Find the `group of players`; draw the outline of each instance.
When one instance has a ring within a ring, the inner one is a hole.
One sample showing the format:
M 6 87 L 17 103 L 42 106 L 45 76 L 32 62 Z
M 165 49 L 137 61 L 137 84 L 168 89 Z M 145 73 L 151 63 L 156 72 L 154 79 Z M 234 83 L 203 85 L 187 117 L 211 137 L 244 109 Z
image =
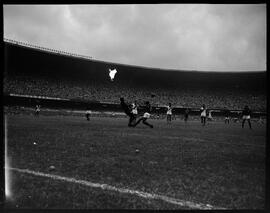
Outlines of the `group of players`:
M 133 102 L 135 103 L 130 104 L 126 103 L 123 97 L 121 97 L 120 100 L 120 104 L 125 113 L 129 118 L 128 125 L 130 127 L 135 127 L 141 122 L 145 125 L 151 128 L 155 127 L 146 120 L 149 119 L 151 115 L 152 108 L 149 101 L 146 101 L 145 103 L 143 116 L 141 116 L 137 121 L 138 115 L 138 105 L 136 101 Z M 206 119 L 211 120 L 213 119 L 211 113 L 211 111 L 208 112 L 208 118 L 207 115 L 207 110 L 204 103 L 200 109 L 200 115 L 202 126 L 206 126 Z M 249 125 L 249 128 L 252 129 L 250 120 L 251 116 L 251 111 L 248 106 L 245 106 L 242 112 L 242 128 L 244 128 L 245 121 L 247 121 Z M 166 105 L 167 111 L 166 113 L 167 117 L 167 124 L 170 124 L 172 120 L 172 112 L 173 108 L 170 102 L 167 107 Z M 229 124 L 230 121 L 229 116 L 230 118 L 230 112 L 227 108 L 224 111 L 225 120 L 225 124 Z M 184 121 L 187 122 L 188 120 L 190 110 L 187 107 L 184 112 Z M 36 105 L 35 115 L 39 117 L 40 108 L 40 104 Z M 91 110 L 87 108 L 86 114 L 86 118 L 89 122 L 90 118 Z
M 130 104 L 126 103 L 123 97 L 121 99 L 120 97 L 120 102 L 121 106 L 125 113 L 129 118 L 128 126 L 131 127 L 136 127 L 142 120 L 142 123 L 150 127 L 151 128 L 153 128 L 153 125 L 147 122 L 147 119 L 150 118 L 152 108 L 148 100 L 145 102 L 144 113 L 142 117 L 140 117 L 136 122 L 136 120 L 138 116 L 138 106 L 136 101 L 130 105 Z M 250 120 L 251 116 L 251 111 L 248 106 L 245 106 L 242 112 L 242 128 L 244 128 L 245 121 L 247 121 L 249 125 L 249 128 L 252 129 Z M 204 127 L 206 124 L 207 114 L 207 110 L 204 103 L 200 109 L 200 112 L 201 122 Z M 170 124 L 172 120 L 172 106 L 170 102 L 167 107 L 167 123 Z M 227 109 L 224 110 L 225 120 L 225 124 L 229 124 L 230 111 Z M 184 121 L 187 122 L 189 114 L 189 110 L 187 107 L 185 110 L 184 117 Z M 209 110 L 208 115 L 208 119 L 211 120 L 213 119 L 210 111 Z
M 146 101 L 145 104 L 144 111 L 145 111 L 142 117 L 141 117 L 136 121 L 138 114 L 138 106 L 136 102 L 132 103 L 131 108 L 130 105 L 125 102 L 124 98 L 121 97 L 120 100 L 121 107 L 122 107 L 125 113 L 129 118 L 128 126 L 131 127 L 136 127 L 142 120 L 142 123 L 150 127 L 151 128 L 153 128 L 153 125 L 147 122 L 147 119 L 150 118 L 150 114 L 152 110 L 151 106 L 149 101 Z

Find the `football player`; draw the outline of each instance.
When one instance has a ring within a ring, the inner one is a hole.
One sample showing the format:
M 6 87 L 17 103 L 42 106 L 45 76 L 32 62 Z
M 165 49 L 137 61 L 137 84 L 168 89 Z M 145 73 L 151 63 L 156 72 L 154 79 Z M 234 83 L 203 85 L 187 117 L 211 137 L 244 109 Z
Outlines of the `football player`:
M 242 117 L 243 115 L 242 120 L 243 118 L 242 124 L 242 128 L 244 128 L 244 124 L 247 119 L 249 126 L 250 129 L 252 129 L 250 119 L 251 115 L 251 111 L 247 105 L 246 105 L 243 110 L 242 113 Z
M 228 123 L 229 124 L 230 119 L 229 118 L 230 114 L 230 110 L 226 108 L 225 108 L 224 112 L 225 120 L 225 124 Z
M 204 104 L 203 104 L 201 108 L 200 107 L 201 115 L 201 122 L 204 127 L 206 123 L 206 108 Z
M 142 120 L 143 124 L 144 124 L 150 127 L 151 128 L 153 128 L 153 125 L 148 123 L 147 120 L 149 118 L 150 118 L 151 113 L 150 115 L 152 109 L 150 104 L 149 101 L 146 101 L 145 112 L 141 118 L 133 125 L 132 125 L 133 127 L 137 126 Z
M 35 114 L 37 116 L 39 116 L 40 110 L 41 105 L 40 107 L 40 105 L 36 105 Z
M 169 103 L 167 107 L 167 124 L 171 123 L 172 119 L 172 110 L 171 103 Z
M 85 116 L 86 116 L 87 121 L 91 120 L 90 119 L 91 110 L 88 108 L 87 108 Z
M 123 109 L 125 113 L 129 118 L 128 126 L 131 127 L 133 122 L 136 118 L 132 112 L 132 111 L 128 104 L 124 102 L 126 101 L 124 99 L 122 96 L 120 99 L 120 104 Z
M 135 121 L 138 115 L 138 107 L 136 99 L 133 104 L 132 102 L 131 109 L 132 107 L 132 114 L 133 114 L 135 118 L 134 121 Z
M 187 122 L 189 114 L 189 110 L 190 109 L 186 108 L 184 114 L 184 118 L 185 124 Z

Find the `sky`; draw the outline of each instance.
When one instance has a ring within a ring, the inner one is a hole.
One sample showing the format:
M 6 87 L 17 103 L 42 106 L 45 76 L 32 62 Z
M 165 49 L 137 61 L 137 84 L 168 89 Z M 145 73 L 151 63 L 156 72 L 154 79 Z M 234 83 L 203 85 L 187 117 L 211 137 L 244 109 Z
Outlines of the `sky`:
M 142 5 L 132 4 L 110 5 L 89 5 L 4 5 L 4 38 L 11 39 L 58 50 L 89 56 L 94 59 L 125 64 L 166 69 L 207 71 L 266 71 L 266 4 L 212 4 L 156 4 Z

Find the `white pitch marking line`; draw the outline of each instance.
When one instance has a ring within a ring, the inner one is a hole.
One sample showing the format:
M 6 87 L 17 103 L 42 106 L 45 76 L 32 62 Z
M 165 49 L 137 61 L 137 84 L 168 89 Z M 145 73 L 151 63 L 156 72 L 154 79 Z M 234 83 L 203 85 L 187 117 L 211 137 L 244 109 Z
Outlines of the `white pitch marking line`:
M 55 180 L 59 180 L 67 182 L 79 184 L 91 187 L 104 189 L 105 190 L 116 191 L 120 193 L 123 193 L 136 195 L 140 197 L 151 199 L 157 199 L 173 204 L 194 209 L 210 210 L 213 209 L 224 209 L 226 208 L 217 207 L 207 204 L 195 203 L 190 201 L 186 201 L 161 195 L 148 193 L 140 191 L 122 188 L 119 188 L 106 184 L 95 183 L 83 180 L 78 180 L 74 178 L 65 177 L 57 175 L 49 174 L 33 171 L 26 169 L 12 168 L 8 167 L 5 169 L 7 169 L 23 173 L 31 174 L 37 176 L 46 177 L 51 178 Z

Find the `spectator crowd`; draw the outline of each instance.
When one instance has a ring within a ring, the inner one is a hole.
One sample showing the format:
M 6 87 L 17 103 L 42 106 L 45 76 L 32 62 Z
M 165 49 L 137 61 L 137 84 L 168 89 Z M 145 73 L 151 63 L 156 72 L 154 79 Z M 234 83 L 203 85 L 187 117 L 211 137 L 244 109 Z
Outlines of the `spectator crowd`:
M 223 108 L 225 107 L 230 109 L 239 110 L 243 108 L 243 106 L 247 105 L 252 109 L 258 111 L 266 111 L 266 92 L 254 91 L 241 91 L 235 88 L 223 90 L 215 90 L 183 88 L 168 88 L 164 87 L 156 88 L 152 88 L 123 85 L 108 81 L 100 82 L 87 82 L 58 79 L 49 79 L 45 77 L 17 76 L 4 76 L 4 93 L 8 94 L 10 93 L 24 95 L 30 95 L 62 98 L 73 99 L 77 99 L 106 102 L 119 103 L 119 97 L 124 97 L 128 100 L 132 101 L 136 100 L 140 104 L 147 100 L 151 101 L 152 105 L 166 105 L 170 102 L 173 107 L 192 107 L 196 108 L 204 104 L 205 104 L 207 108 Z

